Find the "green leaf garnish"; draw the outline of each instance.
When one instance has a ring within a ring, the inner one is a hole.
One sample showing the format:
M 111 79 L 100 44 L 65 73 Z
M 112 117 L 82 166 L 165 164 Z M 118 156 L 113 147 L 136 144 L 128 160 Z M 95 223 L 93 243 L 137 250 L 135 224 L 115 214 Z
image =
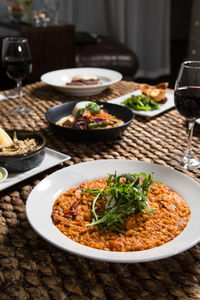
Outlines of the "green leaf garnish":
M 84 110 L 88 110 L 94 115 L 98 114 L 99 112 L 100 114 L 100 110 L 103 106 L 104 105 L 99 105 L 96 103 L 90 103 L 85 106 L 87 107 L 78 110 L 77 115 L 78 116 L 83 113 Z
M 124 220 L 127 216 L 133 213 L 141 212 L 145 214 L 151 213 L 154 209 L 149 206 L 148 196 L 150 191 L 150 188 L 154 180 L 151 174 L 147 176 L 145 173 L 135 174 L 122 174 L 118 177 L 116 173 L 110 174 L 107 181 L 107 186 L 101 190 L 97 189 L 86 189 L 81 191 L 84 193 L 89 193 L 95 196 L 92 203 L 92 207 L 91 211 L 93 216 L 93 221 L 87 226 L 97 225 L 103 230 L 110 227 L 115 230 L 123 233 L 123 228 Z M 106 198 L 105 208 L 100 210 L 96 204 L 98 199 L 102 197 Z

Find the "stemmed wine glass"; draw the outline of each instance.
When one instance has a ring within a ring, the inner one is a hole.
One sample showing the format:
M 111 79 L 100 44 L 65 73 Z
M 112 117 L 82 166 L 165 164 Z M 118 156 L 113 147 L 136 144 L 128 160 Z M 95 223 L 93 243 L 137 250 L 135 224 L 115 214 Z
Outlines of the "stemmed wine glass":
M 196 168 L 200 167 L 200 162 L 198 158 L 193 156 L 192 153 L 191 147 L 194 127 L 196 119 L 200 118 L 200 61 L 184 61 L 181 65 L 175 85 L 174 99 L 176 108 L 180 114 L 186 118 L 188 122 L 188 137 L 187 146 L 185 152 L 181 155 L 176 155 L 176 159 L 178 160 L 180 166 L 186 169 L 189 167 Z
M 3 65 L 6 69 L 6 73 L 8 77 L 16 81 L 17 85 L 16 89 L 19 100 L 22 96 L 22 81 L 32 70 L 32 62 L 30 50 L 28 41 L 26 38 L 16 37 L 8 37 L 3 39 L 2 48 L 2 61 Z M 14 109 L 15 110 L 11 112 L 12 114 L 16 112 L 23 114 L 28 112 L 28 109 L 21 104 L 19 106 Z

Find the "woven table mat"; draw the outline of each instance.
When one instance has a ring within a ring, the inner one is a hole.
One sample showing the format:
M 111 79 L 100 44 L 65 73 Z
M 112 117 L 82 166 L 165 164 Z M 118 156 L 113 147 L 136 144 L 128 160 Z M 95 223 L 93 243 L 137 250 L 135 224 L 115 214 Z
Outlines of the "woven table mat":
M 56 134 L 49 126 L 45 118 L 45 111 L 52 106 L 66 101 L 77 101 L 77 98 L 68 96 L 60 93 L 40 82 L 23 87 L 24 96 L 21 101 L 33 111 L 30 115 L 21 116 L 17 115 L 13 116 L 9 115 L 9 109 L 17 105 L 17 99 L 8 100 L 0 102 L 0 127 L 7 129 L 23 129 L 39 131 L 43 133 L 47 140 L 47 146 L 55 150 L 62 152 L 71 156 L 70 160 L 5 190 L 0 193 L 0 300 L 15 299 L 24 300 L 29 299 L 82 300 L 133 299 L 139 300 L 194 299 L 200 299 L 200 244 L 195 246 L 189 250 L 170 258 L 152 262 L 136 264 L 116 264 L 94 261 L 71 255 L 51 245 L 37 235 L 31 228 L 25 216 L 25 208 L 26 200 L 31 190 L 44 178 L 53 172 L 66 166 L 86 161 L 104 159 L 131 159 L 157 163 L 166 166 L 173 167 L 200 182 L 200 170 L 192 170 L 182 171 L 173 161 L 169 160 L 171 154 L 182 151 L 186 142 L 186 125 L 184 120 L 174 108 L 161 115 L 151 119 L 137 117 L 118 140 L 110 141 L 103 141 L 92 143 L 72 142 L 63 137 Z M 91 97 L 80 97 L 79 101 L 85 99 L 104 101 L 121 96 L 138 88 L 136 83 L 122 81 L 113 85 L 100 95 Z M 197 125 L 194 132 L 193 144 L 194 152 L 197 156 L 200 152 L 200 126 Z M 6 96 L 9 91 L 3 92 Z

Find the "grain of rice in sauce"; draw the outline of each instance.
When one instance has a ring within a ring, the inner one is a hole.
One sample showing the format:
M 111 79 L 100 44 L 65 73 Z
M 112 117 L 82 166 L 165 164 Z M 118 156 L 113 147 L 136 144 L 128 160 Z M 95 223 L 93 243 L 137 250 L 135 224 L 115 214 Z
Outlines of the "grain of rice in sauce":
M 129 251 L 139 251 L 153 248 L 164 244 L 172 240 L 181 233 L 186 226 L 190 218 L 190 209 L 181 196 L 165 185 L 154 183 L 151 187 L 151 191 L 148 197 L 150 206 L 156 209 L 150 214 L 139 213 L 129 215 L 125 220 L 124 234 L 117 232 L 111 229 L 107 229 L 102 232 L 97 225 L 91 226 L 87 226 L 92 220 L 91 206 L 94 196 L 87 193 L 81 193 L 81 189 L 92 188 L 96 188 L 100 189 L 106 186 L 107 179 L 96 180 L 82 183 L 80 186 L 70 189 L 58 197 L 53 206 L 52 217 L 54 223 L 59 230 L 70 239 L 83 245 L 102 250 L 126 252 Z

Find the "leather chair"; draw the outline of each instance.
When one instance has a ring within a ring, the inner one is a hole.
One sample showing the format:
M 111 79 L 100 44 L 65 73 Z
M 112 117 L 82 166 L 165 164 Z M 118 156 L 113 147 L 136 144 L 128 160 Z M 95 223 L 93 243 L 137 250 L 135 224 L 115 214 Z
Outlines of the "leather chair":
M 76 33 L 75 38 L 75 61 L 76 67 L 99 67 L 106 68 L 118 71 L 122 74 L 124 79 L 133 79 L 136 72 L 139 66 L 139 62 L 137 57 L 135 53 L 126 46 L 119 42 L 109 37 L 103 36 L 96 37 L 92 35 L 85 33 Z

